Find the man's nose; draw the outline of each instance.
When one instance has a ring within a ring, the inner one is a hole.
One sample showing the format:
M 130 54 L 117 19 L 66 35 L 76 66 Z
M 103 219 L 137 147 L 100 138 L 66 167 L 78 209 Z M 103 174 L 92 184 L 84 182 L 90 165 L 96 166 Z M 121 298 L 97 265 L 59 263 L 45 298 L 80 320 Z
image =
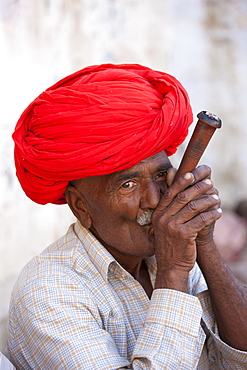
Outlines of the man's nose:
M 158 205 L 160 201 L 160 199 L 162 195 L 162 190 L 159 184 L 158 185 L 155 181 L 149 180 L 151 181 L 148 181 L 144 189 L 143 190 L 142 196 L 140 204 L 140 208 L 144 210 L 149 209 L 155 209 Z

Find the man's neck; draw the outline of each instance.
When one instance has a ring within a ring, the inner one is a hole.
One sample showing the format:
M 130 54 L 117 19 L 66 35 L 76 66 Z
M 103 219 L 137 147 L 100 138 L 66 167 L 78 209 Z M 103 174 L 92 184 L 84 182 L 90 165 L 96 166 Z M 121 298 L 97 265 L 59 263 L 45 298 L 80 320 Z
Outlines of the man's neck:
M 113 250 L 107 248 L 108 250 L 113 256 L 120 265 L 134 277 L 134 279 L 138 281 L 142 286 L 149 298 L 151 298 L 152 293 L 153 289 L 150 278 L 148 270 L 146 263 L 144 259 L 140 257 L 126 256 L 123 259 L 123 255 L 118 256 L 118 253 L 115 253 L 111 251 Z

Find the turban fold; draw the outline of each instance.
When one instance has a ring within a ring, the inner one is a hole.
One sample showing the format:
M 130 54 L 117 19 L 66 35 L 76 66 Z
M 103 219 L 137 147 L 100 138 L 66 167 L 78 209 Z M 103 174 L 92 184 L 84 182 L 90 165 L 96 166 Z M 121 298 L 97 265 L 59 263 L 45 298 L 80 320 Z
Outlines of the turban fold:
M 141 65 L 125 64 L 119 65 L 105 64 L 85 68 L 61 80 L 40 94 L 25 110 L 18 121 L 13 136 L 15 143 L 15 160 L 17 176 L 26 195 L 34 201 L 40 204 L 52 203 L 57 204 L 66 203 L 64 192 L 69 181 L 87 177 L 108 174 L 135 166 L 142 160 L 164 150 L 168 156 L 174 154 L 177 148 L 184 140 L 188 133 L 188 128 L 192 121 L 192 113 L 187 93 L 181 84 L 171 75 L 150 69 Z

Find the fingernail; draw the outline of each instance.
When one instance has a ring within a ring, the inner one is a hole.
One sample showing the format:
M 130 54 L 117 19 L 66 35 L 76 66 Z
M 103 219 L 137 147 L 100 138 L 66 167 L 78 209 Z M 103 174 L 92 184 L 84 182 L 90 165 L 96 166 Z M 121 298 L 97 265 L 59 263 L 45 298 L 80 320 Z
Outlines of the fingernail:
M 190 179 L 192 176 L 192 174 L 190 173 L 186 173 L 184 176 L 185 179 Z
M 208 185 L 211 185 L 212 183 L 213 182 L 209 179 L 204 179 L 206 180 L 202 180 Z
M 216 200 L 220 199 L 219 198 L 219 196 L 217 194 L 213 194 L 212 197 Z
M 221 214 L 222 213 L 222 209 L 220 207 L 219 209 L 218 207 L 217 212 Z

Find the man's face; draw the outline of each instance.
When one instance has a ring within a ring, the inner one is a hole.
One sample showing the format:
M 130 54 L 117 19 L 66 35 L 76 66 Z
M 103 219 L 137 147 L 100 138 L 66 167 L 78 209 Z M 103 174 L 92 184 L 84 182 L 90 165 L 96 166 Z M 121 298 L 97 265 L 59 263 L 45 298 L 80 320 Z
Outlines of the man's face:
M 164 151 L 142 161 L 137 165 L 129 169 L 106 175 L 87 178 L 75 182 L 76 187 L 86 200 L 92 224 L 90 228 L 91 231 L 118 261 L 125 256 L 145 258 L 154 254 L 154 240 L 150 216 L 152 212 L 158 205 L 161 197 L 167 187 L 167 170 L 172 166 Z

